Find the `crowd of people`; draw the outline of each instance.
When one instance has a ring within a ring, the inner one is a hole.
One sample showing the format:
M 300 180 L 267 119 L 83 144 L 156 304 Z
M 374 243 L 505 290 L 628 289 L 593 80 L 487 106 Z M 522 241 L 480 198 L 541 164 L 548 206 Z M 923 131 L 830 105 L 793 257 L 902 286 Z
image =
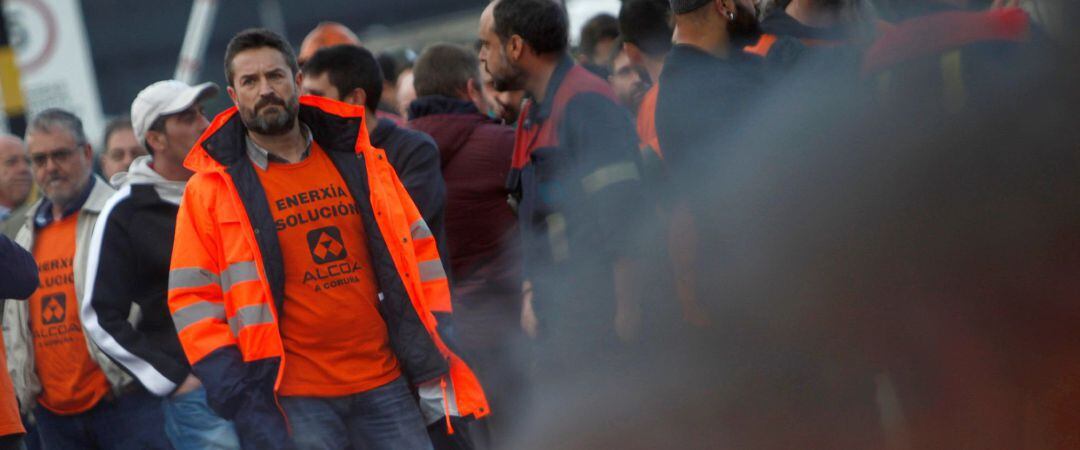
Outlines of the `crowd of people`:
M 624 0 L 618 15 L 600 15 L 585 23 L 579 48 L 570 49 L 567 11 L 554 0 L 493 0 L 481 14 L 474 46 L 438 42 L 419 52 L 372 53 L 345 25 L 322 22 L 295 51 L 281 36 L 264 29 L 241 30 L 229 41 L 223 66 L 226 86 L 165 80 L 148 85 L 133 99 L 129 115 L 109 123 L 96 153 L 77 115 L 52 108 L 32 116 L 24 136 L 0 136 L 0 289 L 4 344 L 0 355 L 0 448 L 64 449 L 925 448 L 1067 448 L 1076 442 L 1080 366 L 1072 327 L 1051 320 L 1075 317 L 1072 266 L 1080 189 L 1072 96 L 1056 89 L 1070 72 L 1055 65 L 1055 41 L 1014 1 L 917 0 L 878 10 L 859 0 Z M 224 93 L 235 106 L 210 118 L 202 103 Z

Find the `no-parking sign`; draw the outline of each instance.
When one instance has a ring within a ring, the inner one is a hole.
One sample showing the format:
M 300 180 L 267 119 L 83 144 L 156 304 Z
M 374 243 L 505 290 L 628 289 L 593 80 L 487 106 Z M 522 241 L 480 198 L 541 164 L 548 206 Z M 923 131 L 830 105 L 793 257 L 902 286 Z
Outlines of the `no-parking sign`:
M 63 108 L 73 112 L 82 119 L 86 133 L 93 143 L 97 143 L 103 128 L 103 115 L 86 32 L 78 0 L 5 0 L 4 11 L 8 24 L 11 44 L 14 49 L 20 72 L 20 80 L 27 107 L 28 118 L 42 110 L 54 107 Z

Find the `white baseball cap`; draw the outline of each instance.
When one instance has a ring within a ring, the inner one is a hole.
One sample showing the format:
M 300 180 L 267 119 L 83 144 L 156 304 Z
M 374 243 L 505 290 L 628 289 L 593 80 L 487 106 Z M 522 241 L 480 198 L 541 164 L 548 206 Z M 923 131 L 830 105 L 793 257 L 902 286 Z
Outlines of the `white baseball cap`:
M 160 117 L 182 112 L 194 104 L 215 96 L 219 91 L 219 87 L 213 82 L 203 83 L 195 86 L 191 86 L 178 80 L 166 80 L 156 82 L 143 89 L 136 97 L 131 106 L 131 118 L 134 132 L 138 141 L 147 146 L 145 141 L 146 135 L 153 123 Z

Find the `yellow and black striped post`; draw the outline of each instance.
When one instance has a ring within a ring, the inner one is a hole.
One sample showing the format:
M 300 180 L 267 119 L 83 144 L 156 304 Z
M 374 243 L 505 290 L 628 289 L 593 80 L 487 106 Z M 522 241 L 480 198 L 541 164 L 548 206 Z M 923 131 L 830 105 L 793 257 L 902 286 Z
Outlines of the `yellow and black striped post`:
M 3 108 L 7 119 L 9 132 L 17 136 L 23 136 L 26 126 L 26 106 L 19 80 L 19 73 L 14 51 L 11 47 L 6 17 L 4 17 L 4 0 L 0 0 L 0 91 L 2 91 Z

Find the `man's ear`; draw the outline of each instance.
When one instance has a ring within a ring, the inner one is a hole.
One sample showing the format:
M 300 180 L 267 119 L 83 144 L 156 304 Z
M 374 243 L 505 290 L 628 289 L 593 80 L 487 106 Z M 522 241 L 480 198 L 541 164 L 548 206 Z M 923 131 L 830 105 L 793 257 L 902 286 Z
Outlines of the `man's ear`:
M 297 92 L 301 92 L 302 80 L 303 82 L 304 75 L 302 71 L 298 71 L 295 76 L 295 88 Z
M 728 21 L 737 11 L 735 0 L 714 0 L 714 5 L 717 9 L 717 11 L 725 21 Z
M 623 43 L 623 48 L 631 64 L 635 66 L 640 66 L 644 65 L 645 61 L 645 56 L 641 49 L 634 44 L 630 43 Z
M 352 105 L 365 106 L 366 104 L 366 91 L 361 88 L 357 88 L 345 95 L 339 100 L 343 102 Z
M 469 80 L 466 85 L 466 88 L 464 93 L 470 101 L 476 105 L 478 109 L 483 110 L 485 103 L 482 93 L 477 80 Z
M 164 133 L 158 132 L 159 131 L 148 130 L 145 138 L 148 151 L 152 157 L 154 154 L 154 148 L 165 148 L 167 144 L 167 139 Z
M 524 54 L 525 50 L 525 42 L 521 36 L 514 34 L 508 40 L 506 46 L 506 53 L 509 60 L 515 62 L 519 61 Z
M 232 86 L 228 86 L 226 90 L 230 98 L 234 105 L 238 107 L 237 96 L 235 90 Z

